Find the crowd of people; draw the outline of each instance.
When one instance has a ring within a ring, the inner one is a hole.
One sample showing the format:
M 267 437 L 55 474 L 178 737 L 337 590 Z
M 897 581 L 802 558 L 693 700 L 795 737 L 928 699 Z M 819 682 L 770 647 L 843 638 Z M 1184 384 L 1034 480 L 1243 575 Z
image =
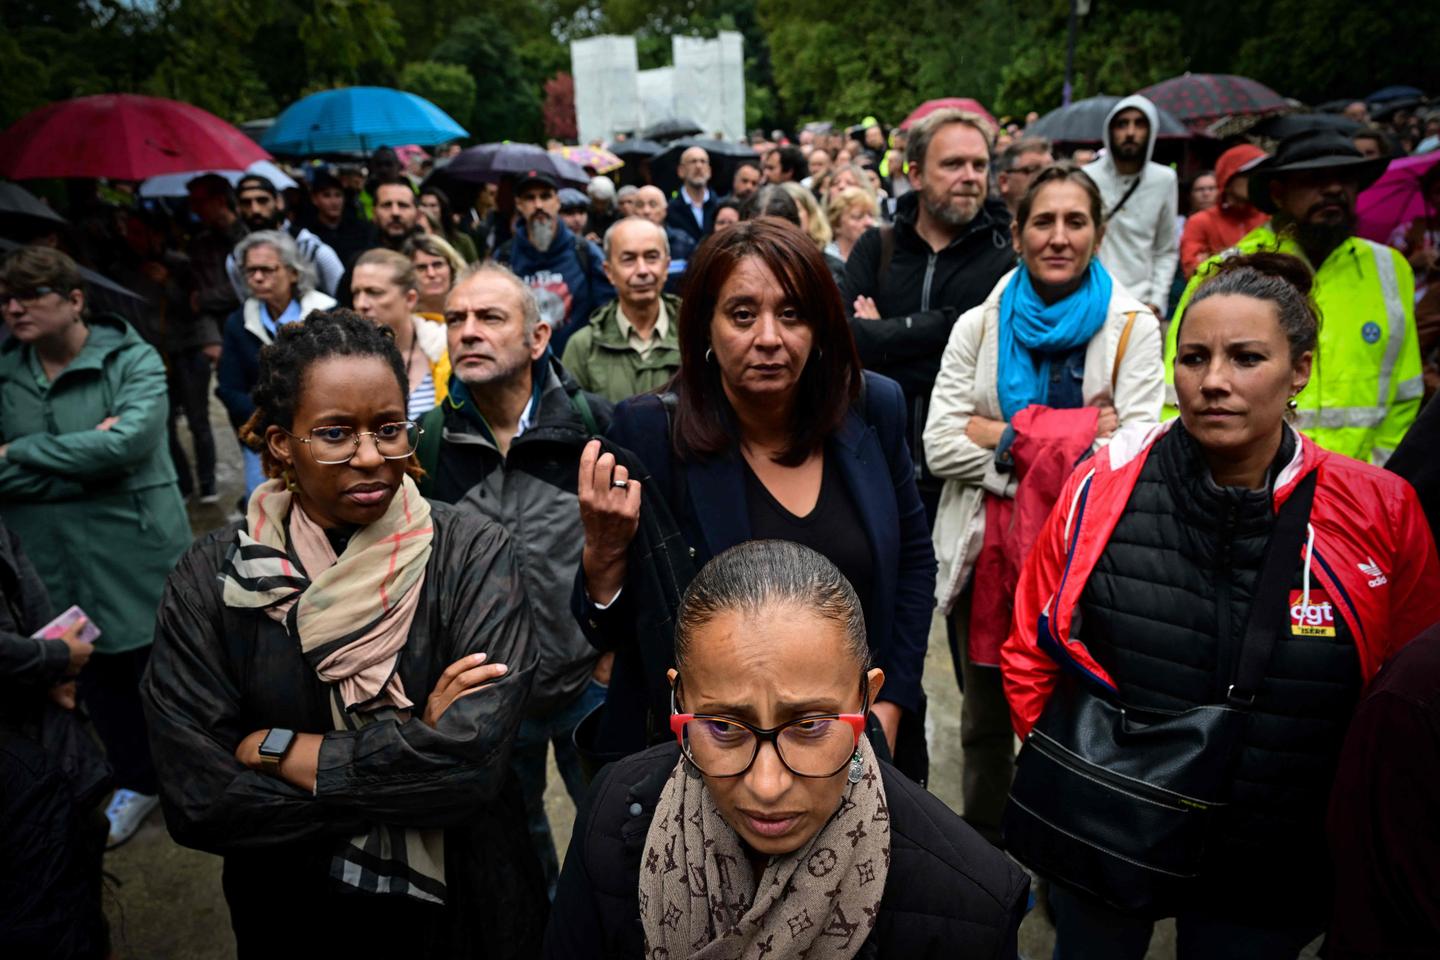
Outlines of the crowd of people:
M 364 169 L 308 164 L 292 189 L 255 174 L 196 176 L 183 203 L 141 202 L 129 184 L 74 186 L 73 232 L 30 236 L 0 263 L 0 952 L 13 957 L 107 957 L 100 864 L 159 807 L 176 842 L 219 855 L 237 955 L 379 951 L 496 957 L 1016 957 L 1020 921 L 1038 902 L 1054 922 L 1057 958 L 1142 958 L 1158 918 L 1176 917 L 1179 957 L 1291 958 L 1324 933 L 1329 957 L 1421 956 L 1439 950 L 1440 736 L 1440 481 L 1431 456 L 1440 406 L 1421 407 L 1440 377 L 1440 164 L 1425 176 L 1429 215 L 1397 226 L 1388 246 L 1356 235 L 1356 200 L 1399 152 L 1428 144 L 1408 112 L 1389 130 L 1310 129 L 1270 145 L 1239 138 L 1188 183 L 1154 157 L 1160 114 L 1139 94 L 1114 104 L 1098 151 L 1073 150 L 953 107 L 888 133 L 879 122 L 761 138 L 721 183 L 702 145 L 681 152 L 676 191 L 596 175 L 583 191 L 538 168 L 460 195 L 381 148 Z M 961 697 L 959 811 L 926 792 L 933 768 L 922 677 L 934 618 L 942 620 Z M 557 849 L 544 803 L 550 756 L 578 813 L 567 853 Z M 239 502 L 224 503 L 218 468 L 234 450 L 210 426 L 216 397 L 238 444 Z M 234 514 L 218 529 L 192 532 L 186 499 Z

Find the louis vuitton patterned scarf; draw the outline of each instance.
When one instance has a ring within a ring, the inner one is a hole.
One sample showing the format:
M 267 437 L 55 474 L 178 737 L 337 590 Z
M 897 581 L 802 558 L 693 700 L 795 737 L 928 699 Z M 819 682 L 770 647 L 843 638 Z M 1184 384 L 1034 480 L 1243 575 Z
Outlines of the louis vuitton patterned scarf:
M 891 852 L 889 811 L 877 761 L 866 737 L 859 741 L 864 773 L 856 784 L 847 784 L 839 807 L 817 835 L 793 853 L 771 858 L 757 880 L 736 833 L 722 818 L 702 778 L 681 758 L 662 792 L 647 837 L 640 871 L 639 902 L 646 943 L 646 960 L 778 960 L 803 957 L 807 960 L 849 960 L 856 955 L 874 927 L 887 877 Z

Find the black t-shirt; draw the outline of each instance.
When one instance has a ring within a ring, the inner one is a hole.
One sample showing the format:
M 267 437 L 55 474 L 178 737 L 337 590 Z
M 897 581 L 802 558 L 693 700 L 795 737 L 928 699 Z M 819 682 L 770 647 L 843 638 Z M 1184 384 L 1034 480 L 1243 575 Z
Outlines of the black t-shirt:
M 874 560 L 854 499 L 829 454 L 824 457 L 820 494 L 812 511 L 804 517 L 797 517 L 778 502 L 749 466 L 745 464 L 747 510 L 752 538 L 787 540 L 807 546 L 829 559 L 851 583 L 863 605 L 869 602 L 874 576 Z

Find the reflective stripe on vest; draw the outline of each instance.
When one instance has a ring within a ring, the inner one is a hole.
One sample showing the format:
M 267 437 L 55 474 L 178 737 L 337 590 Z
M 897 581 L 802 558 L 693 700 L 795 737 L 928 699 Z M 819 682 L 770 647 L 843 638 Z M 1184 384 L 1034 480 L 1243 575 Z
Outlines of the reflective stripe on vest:
M 1388 411 L 1383 407 L 1363 406 L 1365 407 L 1330 407 L 1318 409 L 1300 409 L 1295 413 L 1294 425 L 1300 430 L 1359 428 L 1376 428 L 1382 423 Z
M 1389 333 L 1385 351 L 1378 378 L 1378 405 L 1383 409 L 1390 405 L 1390 385 L 1393 373 L 1401 351 L 1406 331 L 1405 306 L 1401 298 L 1392 250 L 1382 244 L 1369 243 L 1375 261 L 1386 310 Z M 1399 396 L 1397 391 L 1396 401 L 1406 399 Z

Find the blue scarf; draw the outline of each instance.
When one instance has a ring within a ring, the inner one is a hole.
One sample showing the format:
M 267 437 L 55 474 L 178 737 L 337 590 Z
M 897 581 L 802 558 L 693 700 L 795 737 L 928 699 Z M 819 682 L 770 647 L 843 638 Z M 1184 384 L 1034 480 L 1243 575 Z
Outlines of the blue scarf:
M 1083 283 L 1077 290 L 1053 304 L 1046 305 L 1035 289 L 1027 269 L 1023 264 L 1016 270 L 1001 296 L 998 326 L 999 333 L 997 387 L 1003 417 L 1008 422 L 1017 413 L 1032 404 L 1045 402 L 1049 385 L 1051 357 L 1069 352 L 1086 343 L 1100 330 L 1107 318 L 1113 285 L 1113 280 L 1097 259 L 1092 259 Z

